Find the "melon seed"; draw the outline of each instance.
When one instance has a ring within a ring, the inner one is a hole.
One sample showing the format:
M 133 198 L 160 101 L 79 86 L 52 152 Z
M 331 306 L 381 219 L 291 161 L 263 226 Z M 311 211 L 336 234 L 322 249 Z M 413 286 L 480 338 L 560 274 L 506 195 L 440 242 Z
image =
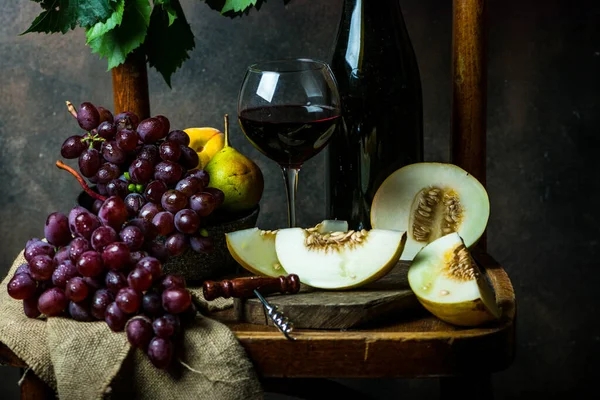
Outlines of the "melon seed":
M 409 228 L 409 232 L 415 240 L 419 242 L 428 243 L 444 235 L 457 231 L 462 221 L 462 207 L 457 193 L 452 188 L 429 187 L 423 189 L 416 195 L 411 208 L 411 219 Z
M 448 277 L 461 281 L 469 281 L 475 279 L 478 274 L 473 260 L 464 244 L 460 244 L 453 249 L 449 257 L 449 264 L 446 264 L 446 273 Z

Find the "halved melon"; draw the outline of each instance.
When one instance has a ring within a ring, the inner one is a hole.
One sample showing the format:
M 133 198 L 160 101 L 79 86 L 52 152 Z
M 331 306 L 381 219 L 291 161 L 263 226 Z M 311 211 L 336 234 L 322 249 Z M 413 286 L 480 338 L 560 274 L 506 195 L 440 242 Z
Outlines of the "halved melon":
M 226 241 L 228 249 L 233 258 L 244 268 L 254 274 L 275 277 L 287 274 L 285 270 L 281 265 L 277 257 L 275 246 L 275 236 L 278 231 L 261 230 L 256 227 L 229 233 L 226 233 Z M 347 231 L 348 225 L 347 221 L 331 220 L 325 220 L 308 230 L 323 233 L 331 232 Z
M 422 305 L 429 311 L 440 319 L 452 324 L 462 326 L 475 326 L 499 318 L 501 314 L 496 302 L 494 294 L 485 277 L 481 272 L 458 233 L 451 233 L 436 240 L 424 247 L 415 257 L 409 269 L 408 276 L 409 285 Z
M 313 232 L 300 228 L 289 228 L 278 231 L 275 241 L 277 257 L 285 270 L 289 273 L 298 275 L 302 283 L 313 287 L 325 289 L 345 289 L 354 288 L 371 282 L 385 275 L 397 262 L 403 250 L 406 239 L 406 233 L 392 230 L 370 230 L 339 232 L 322 234 L 318 232 Z
M 485 189 L 478 180 L 461 168 L 452 164 L 434 163 L 415 163 L 397 170 L 386 179 L 375 194 L 371 209 L 371 224 L 373 228 L 407 231 L 408 236 L 406 246 L 401 258 L 403 260 L 412 260 L 418 251 L 427 244 L 449 233 L 458 232 L 467 247 L 470 247 L 479 240 L 485 230 L 489 218 L 490 208 L 489 198 Z

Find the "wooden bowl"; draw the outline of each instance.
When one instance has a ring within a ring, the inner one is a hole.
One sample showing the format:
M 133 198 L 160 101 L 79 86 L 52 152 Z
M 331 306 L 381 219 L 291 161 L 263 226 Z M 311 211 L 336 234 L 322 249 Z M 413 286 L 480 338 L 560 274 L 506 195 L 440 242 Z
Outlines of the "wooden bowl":
M 188 283 L 199 283 L 207 279 L 217 279 L 238 272 L 239 266 L 230 254 L 227 248 L 225 234 L 230 232 L 255 227 L 260 209 L 258 205 L 252 209 L 235 214 L 214 212 L 206 221 L 205 228 L 214 242 L 214 250 L 207 254 L 197 253 L 190 248 L 182 255 L 169 258 L 163 265 L 163 273 L 181 274 Z M 78 204 L 90 210 L 92 209 L 93 199 L 86 193 L 82 191 L 77 198 Z

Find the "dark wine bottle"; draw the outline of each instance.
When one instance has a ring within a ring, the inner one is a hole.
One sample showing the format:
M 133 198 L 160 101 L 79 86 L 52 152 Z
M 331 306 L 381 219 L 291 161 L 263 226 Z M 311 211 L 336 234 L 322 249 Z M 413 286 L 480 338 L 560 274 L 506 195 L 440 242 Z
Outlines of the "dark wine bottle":
M 416 58 L 398 0 L 344 0 L 342 15 L 334 47 L 331 66 L 337 82 L 343 106 L 342 122 L 328 144 L 328 174 L 326 188 L 329 218 L 348 220 L 350 229 L 370 229 L 370 209 L 373 198 L 380 185 L 391 173 L 405 165 L 423 161 L 423 129 L 421 81 Z

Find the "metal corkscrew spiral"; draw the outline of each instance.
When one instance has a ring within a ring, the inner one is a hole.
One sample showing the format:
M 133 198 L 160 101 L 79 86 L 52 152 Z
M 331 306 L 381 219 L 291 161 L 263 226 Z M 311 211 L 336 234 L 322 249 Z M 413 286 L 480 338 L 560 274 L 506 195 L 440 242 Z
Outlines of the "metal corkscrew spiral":
M 294 341 L 297 339 L 289 334 L 293 331 L 293 323 L 280 311 L 278 311 L 278 306 L 273 306 L 267 302 L 265 298 L 257 291 L 259 290 L 254 290 L 254 292 L 257 297 L 261 302 L 267 312 L 268 317 L 272 320 L 274 324 L 284 335 L 288 340 Z

